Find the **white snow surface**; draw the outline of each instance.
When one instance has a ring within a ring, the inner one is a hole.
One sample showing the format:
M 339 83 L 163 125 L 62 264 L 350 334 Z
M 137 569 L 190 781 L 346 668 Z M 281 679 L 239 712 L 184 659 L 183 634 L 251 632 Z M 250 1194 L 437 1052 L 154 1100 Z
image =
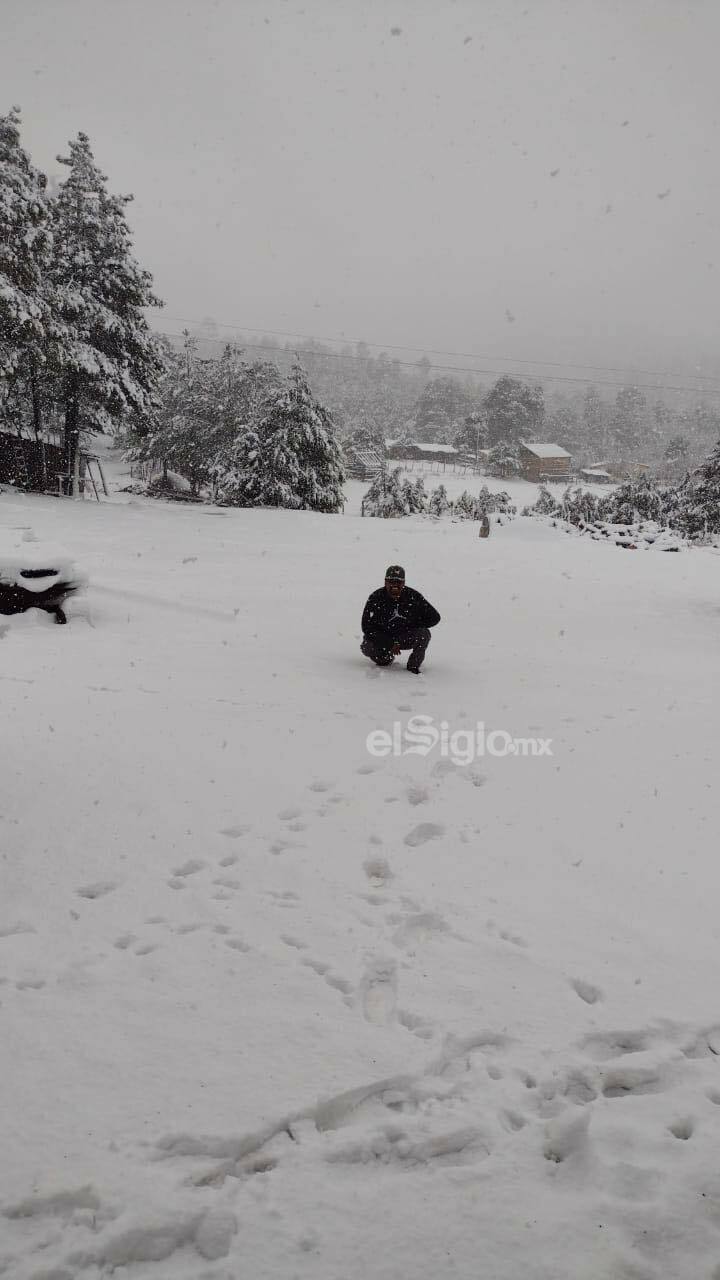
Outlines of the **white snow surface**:
M 0 1074 L 4 1131 L 0 1176 L 0 1275 L 15 1280 L 291 1280 L 438 1280 L 700 1280 L 720 1277 L 720 1050 L 717 737 L 718 557 L 711 548 L 644 557 L 519 516 L 480 541 L 474 522 L 358 519 L 353 491 L 345 516 L 215 509 L 116 496 L 103 503 L 1 494 L 1 524 L 59 543 L 91 574 L 86 596 L 69 602 L 66 628 L 35 612 L 2 621 L 4 770 L 0 880 Z M 442 613 L 422 676 L 371 666 L 358 651 L 360 610 L 393 561 Z M 485 757 L 461 768 L 438 754 L 370 757 L 365 736 L 413 716 L 552 739 L 552 757 Z

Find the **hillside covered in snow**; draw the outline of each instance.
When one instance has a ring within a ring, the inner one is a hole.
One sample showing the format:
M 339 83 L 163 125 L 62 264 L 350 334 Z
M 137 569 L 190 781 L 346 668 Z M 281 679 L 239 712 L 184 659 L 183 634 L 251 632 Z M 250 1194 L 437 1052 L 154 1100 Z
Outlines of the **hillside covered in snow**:
M 5 772 L 0 873 L 0 1054 L 5 1136 L 0 1172 L 0 1274 L 11 1280 L 234 1280 L 357 1279 L 711 1280 L 720 1276 L 720 1005 L 718 1001 L 717 729 L 718 551 L 709 548 L 637 555 L 518 516 L 480 540 L 474 523 L 360 520 L 354 495 L 343 516 L 156 503 L 120 493 L 104 504 L 2 493 L 3 529 L 62 546 L 89 578 L 87 592 L 68 603 L 66 628 L 35 612 L 2 619 Z M 373 667 L 359 652 L 361 607 L 394 562 L 441 613 L 421 677 Z M 416 716 L 477 743 L 477 727 L 552 744 L 542 754 L 416 753 L 372 755 L 366 741 L 376 729 L 402 735 Z

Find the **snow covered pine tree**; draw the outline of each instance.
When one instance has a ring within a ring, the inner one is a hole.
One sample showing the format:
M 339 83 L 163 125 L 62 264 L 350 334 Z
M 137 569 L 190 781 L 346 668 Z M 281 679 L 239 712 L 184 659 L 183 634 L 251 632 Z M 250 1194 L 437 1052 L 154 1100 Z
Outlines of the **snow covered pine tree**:
M 28 155 L 20 144 L 20 110 L 15 108 L 6 116 L 0 117 L 0 414 L 14 429 L 22 420 L 25 396 L 29 395 L 36 436 L 41 429 L 38 378 L 46 360 L 46 344 L 53 327 L 52 306 L 47 281 L 52 249 L 49 209 L 45 193 L 45 177 L 32 166 Z
M 105 177 L 96 166 L 87 135 L 81 132 L 70 146 L 70 158 L 57 157 L 70 171 L 51 204 L 54 242 L 52 279 L 68 338 L 63 350 L 63 367 L 59 370 L 65 415 L 65 472 L 72 476 L 82 428 L 101 432 L 127 415 L 149 413 L 164 363 L 160 340 L 151 332 L 142 309 L 162 305 L 152 292 L 152 276 L 140 268 L 131 253 L 131 237 L 124 210 L 133 197 L 109 195 Z

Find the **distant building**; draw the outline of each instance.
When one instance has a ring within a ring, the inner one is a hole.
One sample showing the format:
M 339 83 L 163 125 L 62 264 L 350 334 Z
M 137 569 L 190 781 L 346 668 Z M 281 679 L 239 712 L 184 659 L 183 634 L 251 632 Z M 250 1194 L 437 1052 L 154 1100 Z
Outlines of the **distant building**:
M 371 446 L 362 446 L 346 445 L 344 450 L 346 470 L 349 478 L 366 480 L 374 478 L 382 468 L 384 460 L 380 449 L 375 449 Z
M 581 469 L 579 473 L 579 478 L 586 483 L 607 484 L 612 482 L 613 478 L 608 470 L 599 466 L 595 466 L 585 469 Z
M 460 456 L 460 451 L 445 442 L 424 441 L 426 442 L 409 441 L 405 442 L 394 442 L 387 449 L 388 457 L 394 460 L 419 460 L 448 463 L 456 461 Z
M 521 442 L 518 448 L 522 477 L 535 482 L 568 480 L 570 476 L 570 467 L 571 455 L 555 443 Z

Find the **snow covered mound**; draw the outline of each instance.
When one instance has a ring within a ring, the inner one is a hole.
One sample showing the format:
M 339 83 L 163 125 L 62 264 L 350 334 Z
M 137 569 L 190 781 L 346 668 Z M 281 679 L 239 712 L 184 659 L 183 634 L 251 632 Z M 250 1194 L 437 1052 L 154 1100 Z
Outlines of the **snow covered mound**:
M 0 530 L 0 583 L 21 585 L 28 591 L 39 593 L 58 582 L 75 583 L 78 587 L 86 583 L 86 575 L 77 568 L 74 559 L 62 546 L 53 542 L 36 540 L 29 530 L 23 531 Z

